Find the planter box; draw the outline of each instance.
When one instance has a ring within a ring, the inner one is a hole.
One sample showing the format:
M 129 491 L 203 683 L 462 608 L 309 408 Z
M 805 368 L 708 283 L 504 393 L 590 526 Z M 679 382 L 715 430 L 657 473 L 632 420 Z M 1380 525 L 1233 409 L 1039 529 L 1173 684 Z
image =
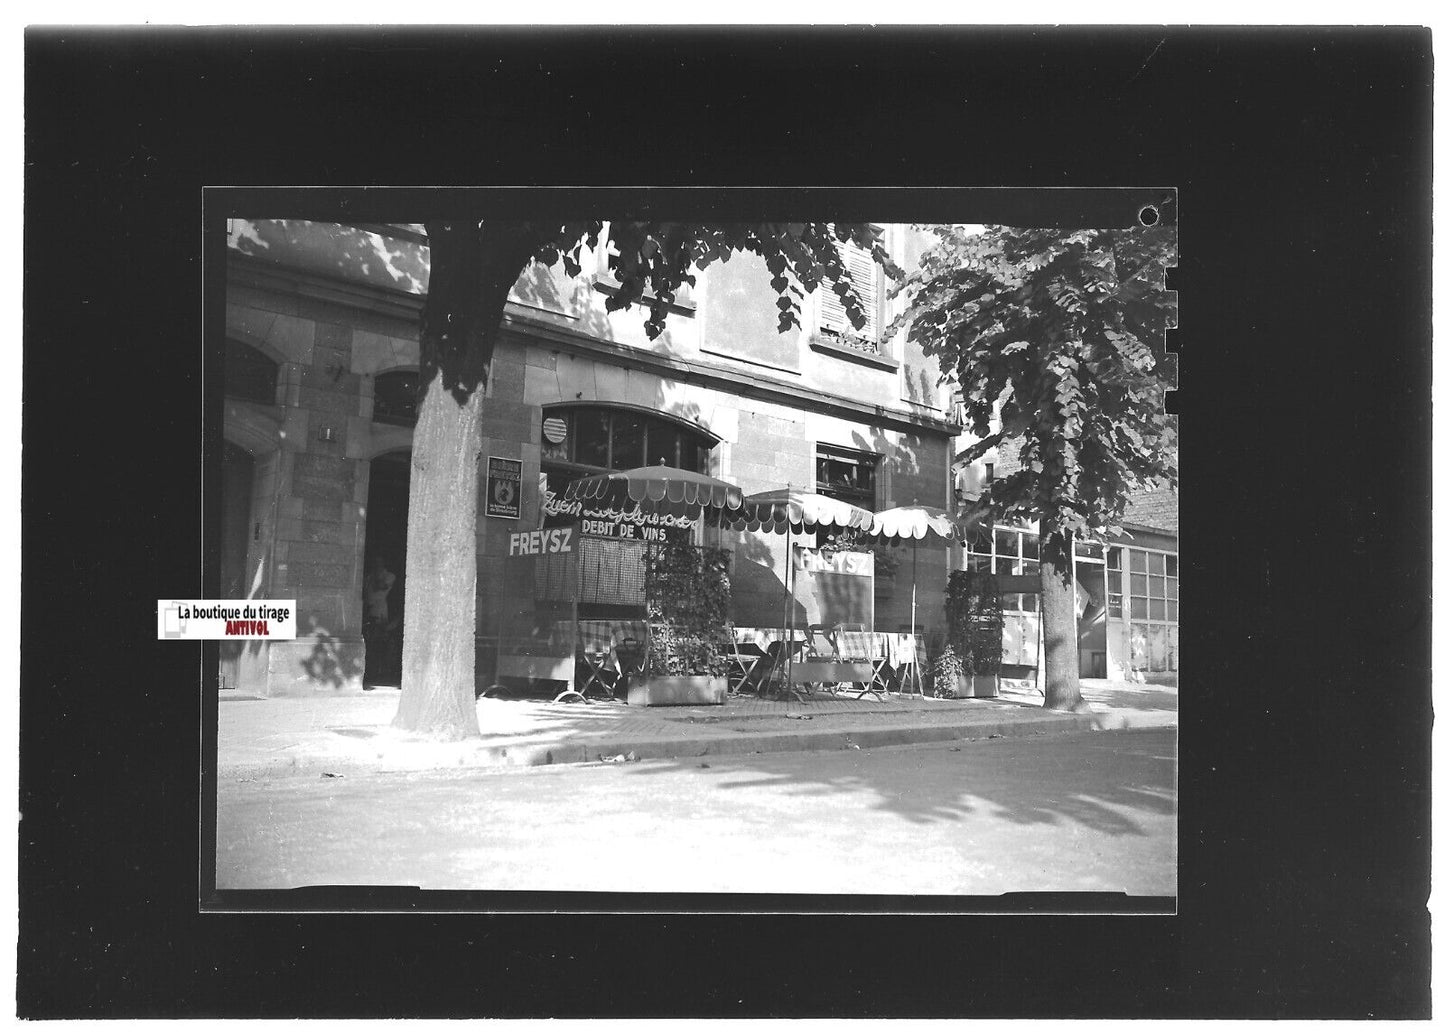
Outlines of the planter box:
M 998 696 L 999 686 L 999 678 L 997 674 L 987 675 L 959 675 L 956 679 L 954 696 L 961 698 L 989 698 Z
M 652 677 L 629 687 L 627 694 L 628 705 L 658 706 L 677 705 L 718 705 L 726 703 L 728 684 L 726 676 L 675 676 L 671 677 Z

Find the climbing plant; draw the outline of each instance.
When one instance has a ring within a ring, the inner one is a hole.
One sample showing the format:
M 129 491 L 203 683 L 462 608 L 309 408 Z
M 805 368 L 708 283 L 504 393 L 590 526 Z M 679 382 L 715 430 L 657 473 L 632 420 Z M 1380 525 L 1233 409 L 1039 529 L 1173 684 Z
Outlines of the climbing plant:
M 955 570 L 950 573 L 945 598 L 947 640 L 935 655 L 933 670 L 936 694 L 948 697 L 959 676 L 996 675 L 1002 664 L 1002 616 L 996 577 L 986 572 Z
M 657 545 L 648 549 L 645 586 L 650 634 L 649 669 L 652 674 L 674 676 L 717 676 L 726 675 L 728 646 L 727 625 L 730 602 L 730 551 L 683 542 Z

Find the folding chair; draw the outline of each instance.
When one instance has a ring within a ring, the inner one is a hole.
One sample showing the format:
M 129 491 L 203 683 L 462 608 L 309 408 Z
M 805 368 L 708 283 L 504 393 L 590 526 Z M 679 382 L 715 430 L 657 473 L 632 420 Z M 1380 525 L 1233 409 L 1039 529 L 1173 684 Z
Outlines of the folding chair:
M 650 643 L 647 637 L 647 623 L 637 622 L 625 622 L 613 628 L 613 656 L 617 665 L 616 689 L 625 698 L 628 682 L 632 675 L 645 673 L 648 663 Z
M 762 674 L 758 670 L 765 657 L 764 651 L 752 640 L 739 635 L 741 631 L 729 625 L 728 632 L 731 651 L 728 658 L 729 693 L 735 695 L 745 692 L 751 682 L 761 679 Z
M 760 635 L 768 636 L 776 632 L 776 637 L 771 637 L 756 670 L 760 674 L 755 684 L 761 693 L 783 694 L 801 698 L 800 694 L 792 686 L 784 685 L 780 690 L 777 684 L 789 676 L 790 660 L 806 648 L 806 640 L 785 638 L 783 630 L 763 630 Z
M 577 623 L 579 644 L 577 654 L 577 687 L 575 692 L 585 700 L 589 692 L 595 687 L 610 699 L 616 699 L 619 680 L 621 673 L 616 661 L 611 630 L 606 622 L 585 621 Z
M 852 684 L 858 691 L 855 699 L 859 699 L 868 694 L 873 694 L 878 700 L 883 700 L 888 690 L 886 677 L 887 659 L 882 640 L 877 634 L 860 631 L 844 631 L 840 629 L 835 635 L 840 660 L 849 662 L 866 663 L 872 672 L 866 681 L 856 681 Z

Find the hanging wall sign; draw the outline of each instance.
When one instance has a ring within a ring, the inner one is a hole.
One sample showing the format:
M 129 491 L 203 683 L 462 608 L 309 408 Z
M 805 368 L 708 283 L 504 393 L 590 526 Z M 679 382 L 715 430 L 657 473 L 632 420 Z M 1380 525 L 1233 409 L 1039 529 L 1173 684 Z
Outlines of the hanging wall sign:
M 522 461 L 489 456 L 488 461 L 485 516 L 517 520 L 520 513 L 520 493 L 522 470 Z
M 567 423 L 559 417 L 553 417 L 545 420 L 542 427 L 544 437 L 550 443 L 558 445 L 564 442 L 567 436 Z
M 860 551 L 837 551 L 827 554 L 813 548 L 793 545 L 793 594 L 795 603 L 807 617 L 807 623 L 831 626 L 841 623 L 860 625 L 866 630 L 874 629 L 874 555 Z

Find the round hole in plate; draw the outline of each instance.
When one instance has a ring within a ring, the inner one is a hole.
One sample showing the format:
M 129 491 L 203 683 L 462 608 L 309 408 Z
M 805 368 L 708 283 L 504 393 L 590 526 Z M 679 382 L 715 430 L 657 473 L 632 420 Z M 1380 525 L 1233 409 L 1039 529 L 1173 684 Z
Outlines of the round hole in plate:
M 1153 205 L 1146 205 L 1139 210 L 1138 215 L 1138 220 L 1140 224 L 1146 227 L 1150 227 L 1156 225 L 1159 221 L 1159 212 Z

